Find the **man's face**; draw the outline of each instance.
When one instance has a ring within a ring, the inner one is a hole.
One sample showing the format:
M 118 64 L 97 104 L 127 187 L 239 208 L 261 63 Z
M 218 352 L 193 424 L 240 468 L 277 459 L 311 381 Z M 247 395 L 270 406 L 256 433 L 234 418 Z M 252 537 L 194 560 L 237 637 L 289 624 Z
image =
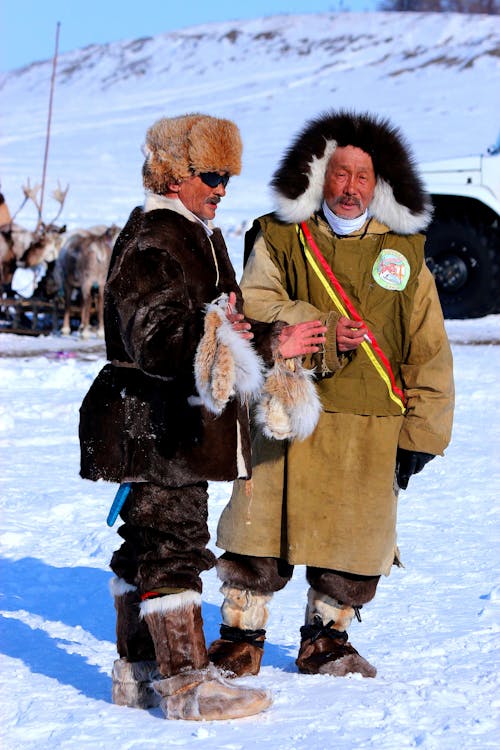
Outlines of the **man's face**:
M 225 196 L 226 192 L 224 185 L 220 183 L 215 187 L 211 187 L 203 182 L 199 175 L 194 175 L 182 181 L 178 187 L 177 194 L 184 205 L 194 214 L 199 218 L 203 220 L 210 220 L 214 219 L 218 203 Z M 219 172 L 222 176 L 225 173 Z
M 324 198 L 331 211 L 341 218 L 352 219 L 361 216 L 369 205 L 373 198 L 376 182 L 375 174 L 371 157 L 358 147 L 346 146 L 335 150 L 326 171 L 324 187 Z

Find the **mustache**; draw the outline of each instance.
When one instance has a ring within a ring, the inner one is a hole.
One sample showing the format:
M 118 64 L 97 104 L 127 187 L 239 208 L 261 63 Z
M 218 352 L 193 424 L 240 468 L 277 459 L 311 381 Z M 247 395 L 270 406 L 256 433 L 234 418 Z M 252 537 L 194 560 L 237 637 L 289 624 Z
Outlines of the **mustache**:
M 221 197 L 219 196 L 211 196 L 206 202 L 211 204 L 216 205 L 221 201 Z
M 347 194 L 345 194 L 335 199 L 334 204 L 335 205 L 337 205 L 343 202 L 348 198 L 349 202 L 361 208 L 361 202 L 358 198 L 351 196 Z

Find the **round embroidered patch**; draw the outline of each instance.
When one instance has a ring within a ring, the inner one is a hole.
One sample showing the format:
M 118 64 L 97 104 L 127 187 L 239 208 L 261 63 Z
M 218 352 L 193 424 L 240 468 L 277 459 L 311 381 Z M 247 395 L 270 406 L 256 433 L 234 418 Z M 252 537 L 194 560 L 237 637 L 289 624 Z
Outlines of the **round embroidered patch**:
M 372 271 L 372 276 L 379 285 L 386 289 L 400 291 L 404 290 L 408 282 L 410 274 L 410 266 L 408 261 L 403 254 L 393 249 L 385 248 L 379 254 L 374 264 Z

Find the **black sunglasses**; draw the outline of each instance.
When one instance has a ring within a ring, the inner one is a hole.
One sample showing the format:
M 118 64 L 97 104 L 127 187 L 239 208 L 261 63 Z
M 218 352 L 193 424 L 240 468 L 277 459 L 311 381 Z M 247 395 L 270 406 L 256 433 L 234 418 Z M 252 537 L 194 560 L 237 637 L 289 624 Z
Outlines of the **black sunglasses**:
M 200 173 L 199 176 L 203 183 L 213 188 L 217 187 L 221 183 L 225 189 L 229 181 L 230 177 L 229 173 L 220 174 L 217 172 L 207 172 L 205 173 Z

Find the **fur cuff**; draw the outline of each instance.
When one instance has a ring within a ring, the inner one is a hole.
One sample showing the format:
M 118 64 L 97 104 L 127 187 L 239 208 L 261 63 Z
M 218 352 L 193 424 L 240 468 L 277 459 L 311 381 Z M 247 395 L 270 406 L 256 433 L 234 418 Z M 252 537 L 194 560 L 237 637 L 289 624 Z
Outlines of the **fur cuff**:
M 308 370 L 303 367 L 299 359 L 276 359 L 274 366 L 267 374 L 261 397 L 256 409 L 256 420 L 261 426 L 266 437 L 279 440 L 288 439 L 304 440 L 315 430 L 322 408 L 320 400 L 313 382 L 314 371 Z
M 174 610 L 181 610 L 192 605 L 201 606 L 201 596 L 198 592 L 191 590 L 186 590 L 181 593 L 175 594 L 171 594 L 151 599 L 147 599 L 141 602 L 140 607 L 140 619 L 144 618 L 147 614 L 170 612 Z
M 204 333 L 196 352 L 194 367 L 196 386 L 204 406 L 214 414 L 219 415 L 231 397 L 238 394 L 241 401 L 254 399 L 262 387 L 264 364 L 249 342 L 234 331 L 226 316 L 227 295 L 223 294 L 214 302 L 206 306 Z

